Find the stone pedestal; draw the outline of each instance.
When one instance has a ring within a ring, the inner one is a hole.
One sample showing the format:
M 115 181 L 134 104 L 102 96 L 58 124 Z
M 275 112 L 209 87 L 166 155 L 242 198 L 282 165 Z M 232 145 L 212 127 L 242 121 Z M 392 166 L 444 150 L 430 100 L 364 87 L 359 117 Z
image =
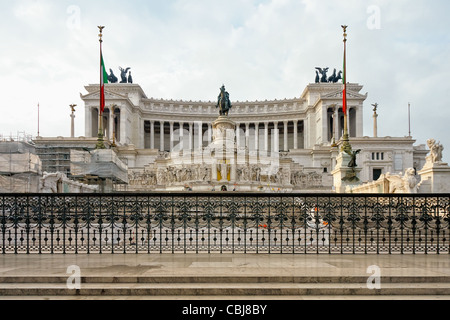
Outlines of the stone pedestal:
M 419 193 L 450 193 L 450 166 L 446 163 L 440 162 L 432 163 L 428 161 L 423 168 L 418 173 L 421 177 L 421 181 L 419 185 Z
M 223 184 L 227 185 L 236 181 L 236 153 L 237 155 L 235 132 L 236 134 L 236 124 L 226 116 L 221 116 L 212 124 L 213 132 L 212 142 L 210 146 L 213 160 L 212 169 L 212 184 Z
M 332 172 L 334 183 L 335 193 L 345 193 L 348 186 L 352 187 L 360 185 L 359 175 L 362 169 L 360 168 L 353 168 L 347 167 L 351 159 L 351 156 L 344 152 L 340 152 L 336 159 L 336 164 L 335 168 Z

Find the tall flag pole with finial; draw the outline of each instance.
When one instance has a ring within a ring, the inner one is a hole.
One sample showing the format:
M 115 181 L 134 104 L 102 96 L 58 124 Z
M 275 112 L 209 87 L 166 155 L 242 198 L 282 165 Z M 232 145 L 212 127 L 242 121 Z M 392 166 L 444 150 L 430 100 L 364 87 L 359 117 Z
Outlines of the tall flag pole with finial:
M 96 147 L 98 149 L 105 149 L 103 137 L 103 114 L 105 106 L 105 83 L 107 83 L 107 77 L 105 77 L 105 70 L 102 53 L 102 44 L 103 40 L 102 39 L 104 26 L 98 26 L 100 32 L 99 36 L 100 48 L 100 97 L 99 120 L 99 126 L 98 139 Z
M 341 149 L 342 152 L 350 153 L 352 150 L 352 148 L 349 141 L 348 124 L 348 117 L 347 112 L 348 114 L 347 101 L 347 73 L 346 66 L 347 68 L 346 61 L 346 52 L 347 34 L 347 30 L 348 26 L 344 25 L 342 26 L 344 33 L 344 49 L 343 82 L 343 102 L 344 124 L 344 128 L 343 143 Z
M 40 105 L 38 102 L 38 119 L 37 132 L 37 136 L 40 137 Z

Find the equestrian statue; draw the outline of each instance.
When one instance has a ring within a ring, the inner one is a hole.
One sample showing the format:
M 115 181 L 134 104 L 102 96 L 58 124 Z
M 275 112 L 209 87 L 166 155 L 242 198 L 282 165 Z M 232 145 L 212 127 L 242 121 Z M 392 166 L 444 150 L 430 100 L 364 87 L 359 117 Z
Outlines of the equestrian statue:
M 226 90 L 224 85 L 223 85 L 220 90 L 221 90 L 220 94 L 218 97 L 218 102 L 216 106 L 216 108 L 219 108 L 220 116 L 228 116 L 229 112 L 230 111 L 232 107 L 231 102 L 229 97 L 229 93 Z
M 319 84 L 320 83 L 336 83 L 340 80 L 342 80 L 342 71 L 339 71 L 337 75 L 336 73 L 337 69 L 334 69 L 333 73 L 329 78 L 327 75 L 328 70 L 329 72 L 329 68 L 324 68 L 316 67 L 316 74 L 315 83 Z

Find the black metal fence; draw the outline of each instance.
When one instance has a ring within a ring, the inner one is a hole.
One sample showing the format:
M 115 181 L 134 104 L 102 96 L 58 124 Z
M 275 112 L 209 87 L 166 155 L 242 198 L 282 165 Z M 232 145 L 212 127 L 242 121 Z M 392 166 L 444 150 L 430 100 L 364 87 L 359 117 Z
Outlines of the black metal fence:
M 329 254 L 416 254 L 423 253 L 450 254 L 450 195 L 359 195 L 311 194 L 175 193 L 153 194 L 77 194 L 55 195 L 33 194 L 0 194 L 0 249 L 3 254 L 44 253 L 58 254 L 121 253 L 200 253 Z

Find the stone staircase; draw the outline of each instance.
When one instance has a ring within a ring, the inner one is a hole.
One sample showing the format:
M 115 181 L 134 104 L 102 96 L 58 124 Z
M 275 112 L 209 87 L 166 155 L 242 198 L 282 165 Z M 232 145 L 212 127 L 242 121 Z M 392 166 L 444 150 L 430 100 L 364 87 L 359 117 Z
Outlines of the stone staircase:
M 0 299 L 62 299 L 179 299 L 199 300 L 214 299 L 304 299 L 315 298 L 376 299 L 391 299 L 397 297 L 415 298 L 420 297 L 450 299 L 450 276 L 390 276 L 381 278 L 381 289 L 369 289 L 367 285 L 367 277 L 359 276 L 320 276 L 316 277 L 288 276 L 238 276 L 229 276 L 91 276 L 81 277 L 80 289 L 70 289 L 67 285 L 68 277 L 60 276 L 0 276 Z

